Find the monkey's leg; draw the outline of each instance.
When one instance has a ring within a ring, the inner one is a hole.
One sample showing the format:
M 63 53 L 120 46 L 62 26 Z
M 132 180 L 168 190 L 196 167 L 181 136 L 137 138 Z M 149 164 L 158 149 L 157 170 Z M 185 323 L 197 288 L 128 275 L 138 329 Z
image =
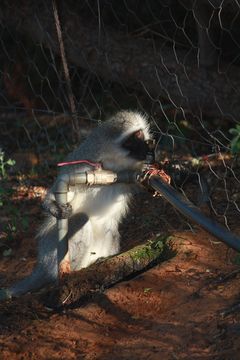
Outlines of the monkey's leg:
M 112 228 L 102 223 L 99 217 L 89 219 L 86 214 L 78 214 L 70 219 L 69 232 L 69 248 L 71 263 L 71 270 L 78 270 L 88 266 L 100 258 L 104 258 L 116 254 L 119 250 L 119 234 L 116 226 Z
M 120 250 L 120 236 L 118 230 L 118 226 L 109 216 L 108 220 L 103 222 L 98 218 L 90 219 L 93 231 L 93 235 L 91 243 L 89 245 L 88 250 L 82 262 L 86 262 L 84 267 L 89 265 L 99 259 L 105 258 L 117 254 Z
M 33 290 L 36 290 L 49 283 L 57 280 L 58 274 L 57 249 L 57 231 L 55 219 L 51 218 L 48 218 L 43 225 L 38 235 L 39 240 L 38 249 L 38 259 L 37 264 L 32 273 L 27 277 L 14 284 L 7 289 L 2 289 L 0 295 L 4 300 L 4 292 L 6 297 L 16 297 L 23 294 Z

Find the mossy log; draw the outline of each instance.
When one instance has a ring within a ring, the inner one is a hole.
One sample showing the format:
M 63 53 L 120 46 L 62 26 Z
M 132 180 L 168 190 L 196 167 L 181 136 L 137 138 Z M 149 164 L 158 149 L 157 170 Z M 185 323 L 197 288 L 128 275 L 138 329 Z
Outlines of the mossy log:
M 170 236 L 162 236 L 153 241 L 149 241 L 142 245 L 137 246 L 127 251 L 112 257 L 107 258 L 100 262 L 95 263 L 86 268 L 71 273 L 62 278 L 58 286 L 52 286 L 42 293 L 43 301 L 48 307 L 59 308 L 69 305 L 73 305 L 106 289 L 120 281 L 125 279 L 149 267 L 153 264 L 164 260 L 169 257 L 171 252 L 169 246 Z

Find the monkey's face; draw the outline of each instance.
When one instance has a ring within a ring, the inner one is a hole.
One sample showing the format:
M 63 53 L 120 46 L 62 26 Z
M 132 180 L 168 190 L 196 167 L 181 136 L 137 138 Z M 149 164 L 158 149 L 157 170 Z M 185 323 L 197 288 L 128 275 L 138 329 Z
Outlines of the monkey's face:
M 150 150 L 148 143 L 145 141 L 150 139 L 150 136 L 147 136 L 147 140 L 144 133 L 141 129 L 133 132 L 122 138 L 120 142 L 118 141 L 113 144 L 110 148 L 107 156 L 103 162 L 103 166 L 108 169 L 115 171 L 126 170 L 130 169 L 133 170 L 139 170 L 141 169 L 145 159 Z
M 105 123 L 102 128 L 107 136 L 104 137 L 108 140 L 104 143 L 104 148 L 102 152 L 104 155 L 101 160 L 104 168 L 115 171 L 128 170 L 140 170 L 146 157 L 146 156 L 150 149 L 146 141 L 152 139 L 149 130 L 149 124 L 143 115 L 136 112 L 127 111 L 123 111 L 118 113 Z
M 147 153 L 151 150 L 150 149 L 146 141 L 145 136 L 143 130 L 142 131 L 141 129 L 134 132 L 130 135 L 129 135 L 127 139 L 123 141 L 121 145 L 123 149 L 127 150 L 128 152 L 128 157 L 138 161 L 144 161 L 146 158 Z

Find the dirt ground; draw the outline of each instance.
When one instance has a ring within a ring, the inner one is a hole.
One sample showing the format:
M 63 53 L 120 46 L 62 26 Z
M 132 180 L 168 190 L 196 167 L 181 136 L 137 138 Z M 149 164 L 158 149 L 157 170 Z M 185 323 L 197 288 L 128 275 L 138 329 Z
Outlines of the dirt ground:
M 30 296 L 0 304 L 0 359 L 84 359 L 88 360 L 147 359 L 155 360 L 198 359 L 238 360 L 240 352 L 240 299 L 239 289 L 240 267 L 235 262 L 237 254 L 196 226 L 190 230 L 185 220 L 160 198 L 152 198 L 146 194 L 138 197 L 129 216 L 122 225 L 123 250 L 150 238 L 166 229 L 172 233 L 172 238 L 179 250 L 176 256 L 144 272 L 130 280 L 124 281 L 97 295 L 77 308 L 54 312 L 33 301 Z M 40 187 L 34 190 L 37 194 L 35 200 L 29 188 L 25 196 L 25 206 L 22 211 L 31 215 L 31 226 L 28 232 L 17 234 L 16 239 L 12 241 L 12 256 L 2 256 L 0 263 L 0 286 L 5 286 L 29 273 L 35 261 L 36 248 L 34 233 L 39 223 L 40 199 L 44 191 Z M 240 233 L 239 225 L 236 219 L 235 225 L 236 233 Z

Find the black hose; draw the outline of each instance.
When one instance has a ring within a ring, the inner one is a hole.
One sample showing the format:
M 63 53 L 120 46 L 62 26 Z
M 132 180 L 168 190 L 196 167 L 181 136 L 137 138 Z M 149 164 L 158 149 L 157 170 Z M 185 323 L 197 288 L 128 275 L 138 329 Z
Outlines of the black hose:
M 190 219 L 194 221 L 201 226 L 206 230 L 235 250 L 240 251 L 240 238 L 233 234 L 225 228 L 213 220 L 207 217 L 192 203 L 170 185 L 165 182 L 158 176 L 153 175 L 149 179 L 149 185 L 157 191 L 169 202 L 178 210 L 184 215 Z

